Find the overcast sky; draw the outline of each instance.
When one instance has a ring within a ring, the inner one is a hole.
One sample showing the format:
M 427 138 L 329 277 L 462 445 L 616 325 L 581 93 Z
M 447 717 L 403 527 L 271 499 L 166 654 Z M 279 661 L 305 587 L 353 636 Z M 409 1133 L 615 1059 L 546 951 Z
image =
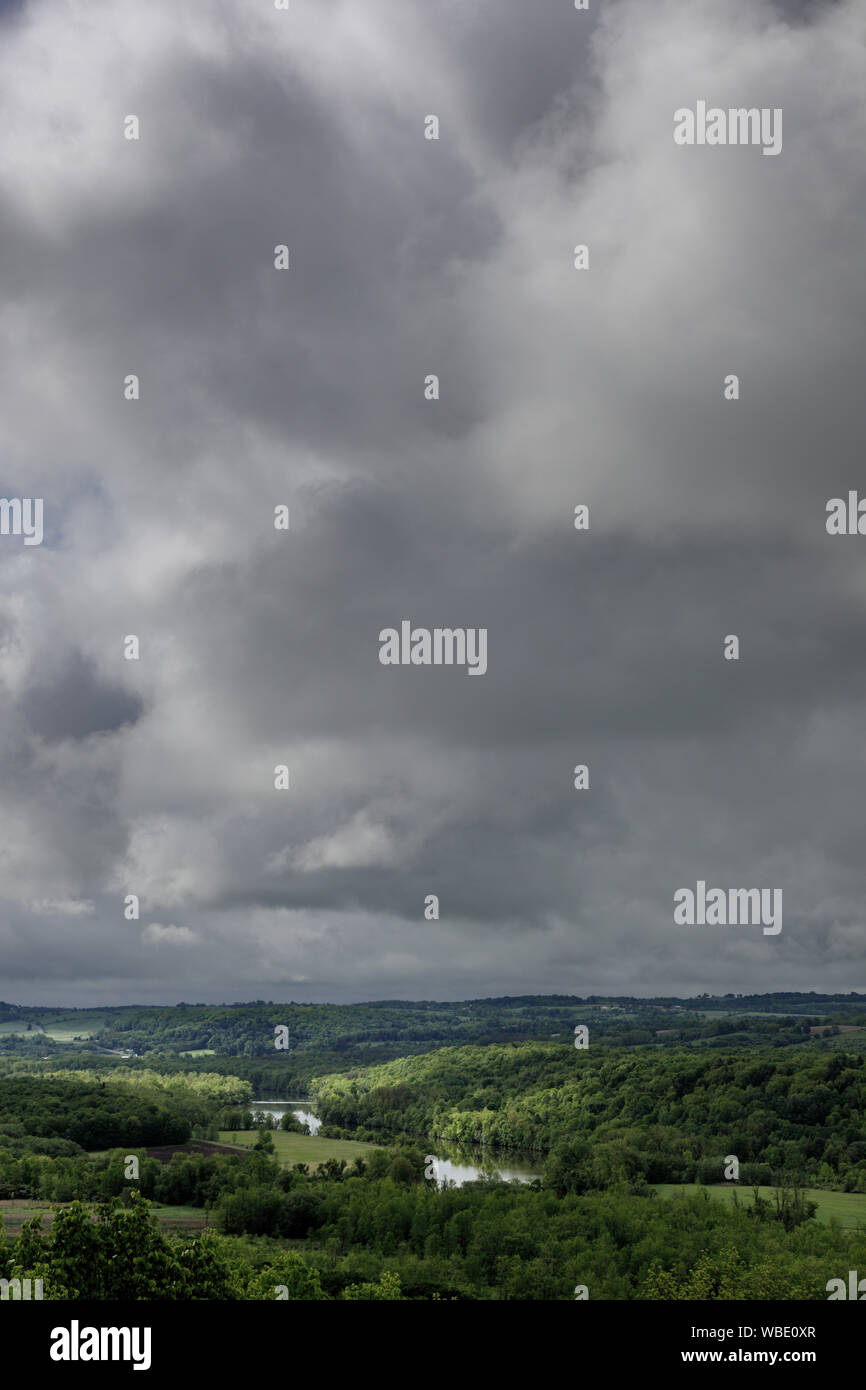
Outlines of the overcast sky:
M 755 0 L 592 0 L 586 13 L 561 0 L 293 0 L 288 14 L 264 0 L 30 0 L 0 9 L 0 496 L 44 498 L 44 544 L 0 536 L 0 998 L 29 1003 L 445 998 L 543 992 L 636 994 L 866 988 L 866 537 L 828 537 L 826 500 L 864 489 L 866 10 L 861 3 L 771 4 Z M 676 146 L 672 113 L 697 104 L 783 108 L 783 150 Z M 711 886 L 783 890 L 783 930 L 674 926 L 673 892 L 701 879 Z M 488 671 L 379 664 L 379 631 L 412 624 L 488 629 Z M 440 921 L 424 921 L 425 895 L 440 896 Z M 740 661 L 722 658 L 727 634 L 740 636 Z M 290 791 L 274 789 L 274 765 L 290 767 Z M 726 374 L 740 376 L 740 400 L 723 399 Z M 140 376 L 141 400 L 123 399 L 128 373 Z M 274 269 L 274 246 L 290 246 L 290 270 Z M 291 507 L 290 531 L 273 528 L 279 503 Z M 590 789 L 572 787 L 577 763 L 589 765 Z M 589 270 L 574 269 L 575 244 L 589 245 Z M 589 530 L 574 530 L 576 504 L 589 506 Z M 429 373 L 440 376 L 440 400 L 423 398 Z M 123 917 L 129 893 L 140 895 L 140 920 Z M 123 659 L 128 634 L 139 636 L 140 660 Z M 139 116 L 140 140 L 123 138 L 128 114 Z M 429 114 L 439 116 L 439 141 L 423 138 Z

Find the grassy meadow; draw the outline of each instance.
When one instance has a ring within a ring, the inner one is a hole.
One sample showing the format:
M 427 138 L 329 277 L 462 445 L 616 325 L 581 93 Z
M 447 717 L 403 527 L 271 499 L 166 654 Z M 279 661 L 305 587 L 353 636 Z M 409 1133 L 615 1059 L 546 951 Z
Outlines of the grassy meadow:
M 300 1162 L 307 1163 L 312 1167 L 331 1158 L 344 1159 L 349 1163 L 375 1151 L 377 1146 L 362 1141 L 328 1139 L 276 1130 L 271 1132 L 274 1139 L 276 1156 L 284 1167 Z M 249 1149 L 258 1141 L 259 1130 L 241 1131 L 219 1131 L 218 1143 Z
M 866 1194 L 838 1192 L 806 1188 L 805 1193 L 807 1199 L 817 1203 L 815 1218 L 820 1224 L 828 1224 L 835 1219 L 841 1226 L 851 1228 L 866 1227 Z M 754 1204 L 753 1189 L 742 1184 L 726 1183 L 721 1185 L 677 1184 L 654 1184 L 655 1191 L 664 1198 L 675 1198 L 683 1193 L 689 1195 L 703 1191 L 709 1193 L 712 1199 L 725 1201 L 732 1205 L 736 1193 L 741 1206 L 749 1207 Z M 772 1203 L 774 1199 L 774 1189 L 769 1187 L 759 1187 L 759 1195 Z

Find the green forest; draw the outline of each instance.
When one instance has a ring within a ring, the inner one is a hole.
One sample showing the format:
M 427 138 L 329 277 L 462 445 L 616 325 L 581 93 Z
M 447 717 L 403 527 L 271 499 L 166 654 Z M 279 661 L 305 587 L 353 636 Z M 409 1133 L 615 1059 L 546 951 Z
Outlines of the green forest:
M 787 995 L 681 1001 L 550 998 L 440 1004 L 184 1006 L 179 1009 L 27 1010 L 4 1004 L 0 1083 L 0 1279 L 42 1278 L 45 1299 L 572 1300 L 582 1288 L 595 1300 L 827 1299 L 827 1282 L 866 1264 L 866 1076 L 862 996 Z M 315 1139 L 289 1111 L 280 1122 L 256 1109 L 257 1099 L 282 1095 L 305 1100 L 322 1122 Z M 438 1186 L 430 1151 L 467 1155 L 478 1175 L 461 1186 Z M 512 1158 L 530 1164 L 537 1177 L 507 1182 L 498 1176 Z M 275 1048 L 276 1026 L 289 1027 L 289 1048 Z M 574 1046 L 579 1026 L 586 1027 L 588 1046 Z M 193 1047 L 205 1025 L 210 1048 Z M 219 1051 L 231 1020 L 231 1052 Z M 136 1047 L 114 1047 L 124 1034 Z M 271 1054 L 258 1050 L 264 1032 Z
M 314 1082 L 313 1093 L 328 1134 L 374 1139 L 433 1137 L 505 1150 L 520 1149 L 553 1156 L 560 1190 L 577 1192 L 603 1189 L 615 1182 L 681 1183 L 722 1181 L 725 1155 L 737 1153 L 742 1181 L 765 1184 L 785 1178 L 866 1193 L 866 1072 L 862 1055 L 769 1051 L 693 1053 L 684 1048 L 653 1054 L 589 1049 L 580 1053 L 554 1044 L 521 1044 L 498 1048 L 448 1049 L 371 1068 L 357 1076 L 329 1075 Z

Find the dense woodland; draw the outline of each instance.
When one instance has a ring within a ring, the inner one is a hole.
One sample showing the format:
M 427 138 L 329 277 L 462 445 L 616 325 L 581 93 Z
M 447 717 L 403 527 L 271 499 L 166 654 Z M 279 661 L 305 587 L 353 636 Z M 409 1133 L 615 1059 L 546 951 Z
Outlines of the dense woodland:
M 273 1299 L 284 1285 L 292 1298 L 524 1299 L 571 1300 L 576 1285 L 586 1285 L 595 1299 L 826 1299 L 826 1281 L 866 1262 L 866 1235 L 808 1221 L 791 1228 L 695 1195 L 675 1203 L 612 1192 L 593 1197 L 565 1196 L 490 1182 L 434 1193 L 398 1159 L 396 1176 L 350 1175 L 339 1180 L 293 1175 L 287 1192 L 259 1170 L 254 1177 L 266 1180 L 226 1199 L 224 1230 L 248 1229 L 253 1213 L 281 1205 L 286 1238 L 206 1232 L 195 1239 L 165 1238 L 148 1218 L 145 1201 L 133 1195 L 98 1207 L 95 1221 L 82 1204 L 62 1208 L 46 1236 L 34 1222 L 17 1240 L 0 1244 L 0 1277 L 44 1277 L 46 1298 L 127 1299 Z
M 0 1239 L 0 1277 L 42 1277 L 49 1298 L 477 1300 L 572 1299 L 579 1284 L 605 1299 L 825 1299 L 827 1281 L 866 1266 L 866 1216 L 860 1230 L 819 1223 L 805 1188 L 866 1195 L 864 1000 L 853 995 L 719 1000 L 495 1000 L 456 1005 L 269 1006 L 100 1011 L 74 1035 L 78 1013 L 3 1007 L 7 1049 L 0 1057 L 0 1200 L 57 1203 L 50 1228 L 25 1220 L 20 1234 Z M 279 1163 L 272 1130 L 261 1124 L 253 1149 L 220 1151 L 207 1143 L 226 1131 L 252 1129 L 256 1097 L 292 1093 L 311 1096 L 324 1123 L 322 1138 L 371 1140 L 377 1148 L 314 1163 Z M 429 1146 L 447 1141 L 483 1155 L 484 1177 L 461 1188 L 437 1189 L 425 1162 Z M 232 1046 L 248 1047 L 264 1030 L 272 1053 L 202 1054 L 193 1046 L 207 1013 L 212 1043 L 232 1019 Z M 205 1216 L 210 1229 L 195 1235 L 164 1232 L 148 1210 L 149 1202 Z M 730 1153 L 739 1157 L 742 1200 L 730 1205 L 710 1196 Z M 532 1155 L 539 1179 L 525 1184 L 501 1182 L 494 1168 L 513 1153 Z M 292 1028 L 290 1051 L 273 1057 L 274 1020 Z M 105 1050 L 123 1034 L 136 1037 L 140 1053 L 124 1057 Z M 656 1184 L 704 1183 L 697 1195 L 658 1195 Z M 589 1027 L 589 1047 L 575 1048 L 572 1033 L 578 1023 Z M 749 1191 L 758 1183 L 775 1190 L 773 1201 Z M 305 1035 L 291 1011 L 307 1018 Z
M 643 1180 L 650 1183 L 721 1182 L 726 1154 L 739 1156 L 742 1181 L 763 1183 L 790 1180 L 866 1192 L 866 1071 L 861 1054 L 768 1051 L 695 1053 L 682 1048 L 662 1053 L 575 1050 L 555 1044 L 521 1044 L 498 1048 L 459 1048 L 393 1062 L 353 1075 L 324 1077 L 312 1087 L 327 1134 L 380 1140 L 429 1136 L 501 1150 L 516 1149 L 554 1156 L 562 1191 L 602 1190 L 614 1182 Z
M 220 1058 L 275 1059 L 275 1027 L 286 1026 L 290 1033 L 289 1056 L 278 1056 L 279 1063 L 304 1068 L 308 1055 L 332 1054 L 342 1070 L 345 1057 L 372 1063 L 448 1045 L 570 1038 L 575 1022 L 592 1022 L 594 1045 L 667 1047 L 682 1041 L 711 1047 L 716 1039 L 748 1047 L 756 1039 L 779 1036 L 779 1023 L 786 1017 L 791 1021 L 785 1041 L 793 1041 L 811 1023 L 866 1025 L 866 995 L 821 995 L 809 994 L 638 999 L 567 996 L 528 996 L 443 1003 L 430 1001 L 390 1001 L 343 1005 L 258 1002 L 233 1005 L 178 1004 L 174 1006 L 55 1010 L 0 1003 L 0 1055 L 32 1057 L 94 1048 L 124 1050 L 141 1057 L 180 1058 L 187 1052 L 212 1051 Z M 52 1024 L 61 1021 L 69 1039 L 60 1044 L 50 1036 Z

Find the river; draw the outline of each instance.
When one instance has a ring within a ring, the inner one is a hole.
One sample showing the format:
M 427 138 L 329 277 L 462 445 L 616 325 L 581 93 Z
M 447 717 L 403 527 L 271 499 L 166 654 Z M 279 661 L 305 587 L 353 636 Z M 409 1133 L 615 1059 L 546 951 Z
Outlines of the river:
M 270 1100 L 254 1101 L 250 1103 L 250 1109 L 254 1114 L 260 1111 L 272 1115 L 277 1123 L 288 1110 L 294 1113 L 301 1122 L 308 1124 L 311 1135 L 316 1134 L 321 1126 L 321 1120 L 308 1108 L 309 1102 L 302 1100 L 290 1100 Z
M 527 1183 L 540 1176 L 537 1156 L 509 1155 L 499 1160 L 479 1148 L 462 1149 L 440 1141 L 434 1145 L 419 1142 L 418 1147 L 427 1149 L 428 1168 L 432 1165 L 426 1176 L 435 1177 L 439 1185 L 446 1183 L 458 1186 L 476 1180 L 485 1173 L 497 1172 L 504 1181 L 516 1180 Z M 322 1122 L 311 1109 L 309 1100 L 256 1100 L 250 1103 L 252 1113 L 259 1111 L 273 1115 L 277 1124 L 286 1111 L 292 1111 L 302 1123 L 308 1123 L 311 1134 L 317 1134 Z M 436 1153 L 429 1152 L 435 1146 Z

